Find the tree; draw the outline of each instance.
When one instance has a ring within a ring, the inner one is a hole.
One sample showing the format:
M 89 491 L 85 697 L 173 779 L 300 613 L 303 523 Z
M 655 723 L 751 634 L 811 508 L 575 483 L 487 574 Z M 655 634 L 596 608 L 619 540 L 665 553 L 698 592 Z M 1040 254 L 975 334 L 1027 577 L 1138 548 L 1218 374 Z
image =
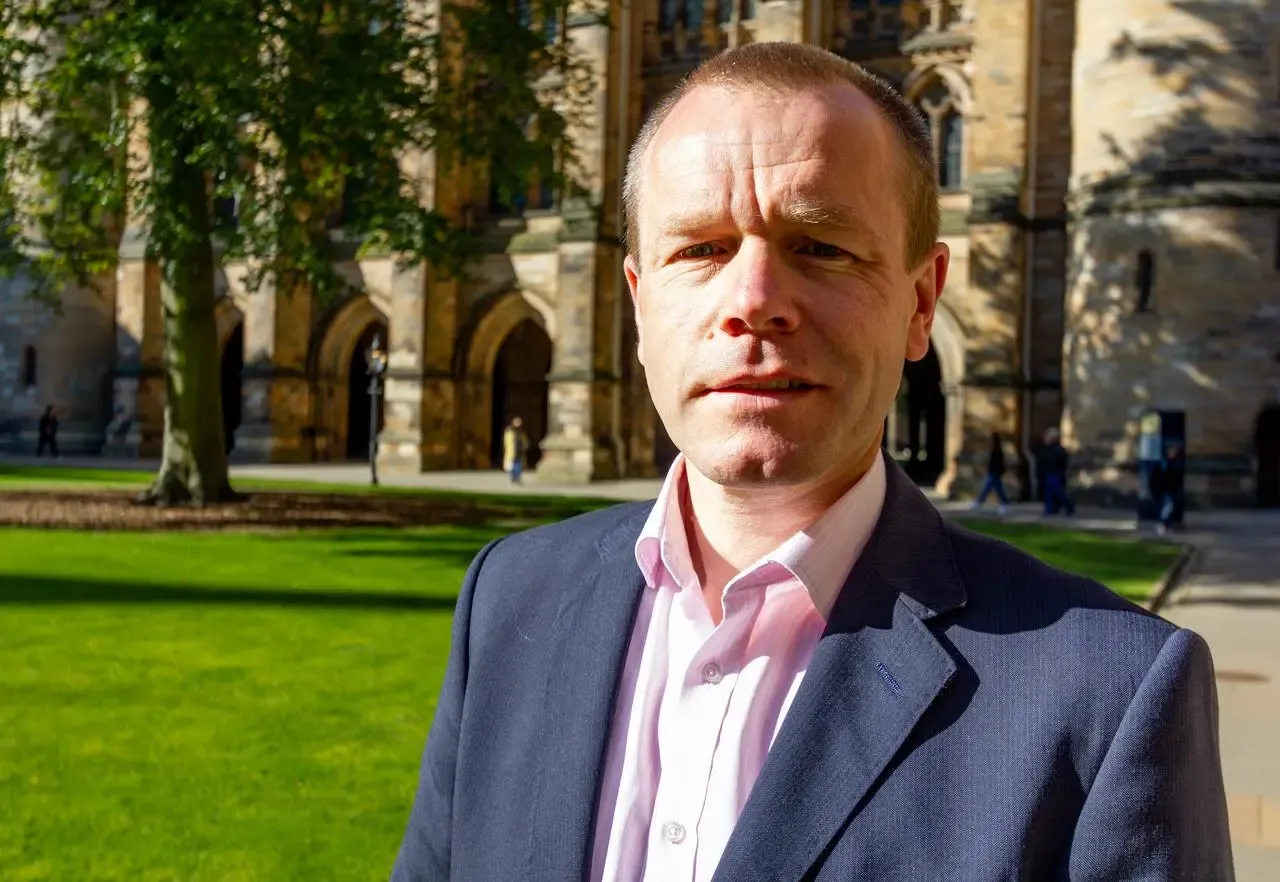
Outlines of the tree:
M 425 262 L 445 276 L 464 272 L 473 247 L 468 218 L 449 215 L 431 206 L 415 163 L 400 160 L 434 151 L 438 173 L 462 167 L 473 157 L 492 157 L 498 187 L 508 193 L 527 188 L 533 175 L 565 185 L 572 181 L 573 154 L 565 136 L 586 95 L 586 69 L 560 34 L 572 0 L 508 0 L 437 4 L 396 0 L 205 0 L 190 4 L 157 0 L 5 0 L 0 12 L 0 267 L 30 277 L 34 294 L 54 304 L 67 283 L 91 285 L 113 271 L 125 228 L 144 231 L 149 254 L 161 267 L 167 396 L 161 467 L 144 500 L 165 504 L 233 499 L 224 448 L 214 307 L 214 276 L 218 259 L 245 263 L 251 289 L 270 283 L 286 296 L 340 297 L 346 285 L 334 270 L 329 218 L 342 202 L 344 235 L 404 263 Z M 238 208 L 234 221 L 215 209 L 217 201 L 234 195 Z

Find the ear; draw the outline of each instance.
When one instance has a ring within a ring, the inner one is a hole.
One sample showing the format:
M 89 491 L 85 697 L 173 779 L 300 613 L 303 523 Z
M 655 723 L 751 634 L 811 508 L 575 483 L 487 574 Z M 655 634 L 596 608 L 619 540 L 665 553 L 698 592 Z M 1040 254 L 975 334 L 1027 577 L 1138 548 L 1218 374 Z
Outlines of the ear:
M 907 361 L 918 361 L 926 355 L 929 349 L 931 330 L 938 300 L 944 289 L 949 267 L 950 254 L 948 246 L 943 243 L 937 243 L 916 271 L 913 278 L 914 302 L 914 311 L 910 319 L 906 355 Z
M 640 281 L 639 266 L 638 262 L 633 255 L 629 254 L 624 258 L 624 272 L 633 306 L 633 312 L 635 319 L 637 331 L 637 357 L 642 366 L 644 365 L 643 327 L 638 289 Z

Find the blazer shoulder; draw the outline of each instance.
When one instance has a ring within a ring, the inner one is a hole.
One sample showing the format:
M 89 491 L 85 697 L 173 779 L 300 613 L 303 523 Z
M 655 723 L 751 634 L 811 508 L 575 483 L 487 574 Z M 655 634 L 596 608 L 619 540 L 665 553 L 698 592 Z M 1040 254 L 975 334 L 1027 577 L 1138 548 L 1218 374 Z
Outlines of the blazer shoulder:
M 511 534 L 488 545 L 474 577 L 470 627 L 473 653 L 479 658 L 491 650 L 500 655 L 528 641 L 529 635 L 549 633 L 566 599 L 578 596 L 595 584 L 595 579 L 608 560 L 633 554 L 634 544 L 652 503 L 624 503 Z M 638 579 L 641 570 L 632 564 Z
M 546 567 L 560 569 L 567 563 L 577 566 L 589 565 L 631 550 L 654 502 L 650 500 L 641 502 L 626 502 L 570 517 L 563 520 L 519 531 L 506 536 L 495 545 L 485 563 L 486 569 L 502 569 L 513 566 L 523 569 Z
M 1085 642 L 1102 651 L 1112 650 L 1142 666 L 1151 663 L 1178 627 L 1112 590 L 1096 580 L 1049 564 L 1007 542 L 981 534 L 953 522 L 948 522 L 947 531 L 954 561 L 964 584 L 970 609 L 976 613 L 1001 615 L 1006 623 L 1018 622 L 1025 627 L 1085 632 Z

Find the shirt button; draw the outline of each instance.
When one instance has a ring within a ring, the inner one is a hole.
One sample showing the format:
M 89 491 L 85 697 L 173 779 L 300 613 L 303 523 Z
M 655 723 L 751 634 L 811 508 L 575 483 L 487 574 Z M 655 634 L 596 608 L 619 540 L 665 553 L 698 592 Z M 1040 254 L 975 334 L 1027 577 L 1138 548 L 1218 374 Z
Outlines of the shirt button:
M 719 665 L 713 662 L 709 662 L 702 667 L 702 674 L 703 678 L 707 683 L 716 684 L 722 680 L 723 674 Z
M 669 822 L 663 826 L 662 833 L 663 837 L 668 843 L 675 844 L 679 844 L 684 840 L 686 833 L 685 828 L 680 824 L 676 822 Z

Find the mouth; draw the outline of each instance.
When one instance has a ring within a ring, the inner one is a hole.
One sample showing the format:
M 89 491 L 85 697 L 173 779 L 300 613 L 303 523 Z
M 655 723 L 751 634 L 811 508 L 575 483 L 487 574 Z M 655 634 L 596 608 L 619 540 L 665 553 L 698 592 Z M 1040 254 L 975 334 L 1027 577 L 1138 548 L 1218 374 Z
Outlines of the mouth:
M 725 395 L 742 399 L 767 400 L 781 400 L 794 398 L 798 395 L 818 389 L 817 385 L 806 381 L 790 378 L 779 378 L 762 380 L 745 380 L 726 383 L 709 387 L 704 394 Z
M 717 388 L 712 391 L 800 391 L 815 388 L 813 384 L 797 380 L 776 380 L 763 382 L 736 383 Z

